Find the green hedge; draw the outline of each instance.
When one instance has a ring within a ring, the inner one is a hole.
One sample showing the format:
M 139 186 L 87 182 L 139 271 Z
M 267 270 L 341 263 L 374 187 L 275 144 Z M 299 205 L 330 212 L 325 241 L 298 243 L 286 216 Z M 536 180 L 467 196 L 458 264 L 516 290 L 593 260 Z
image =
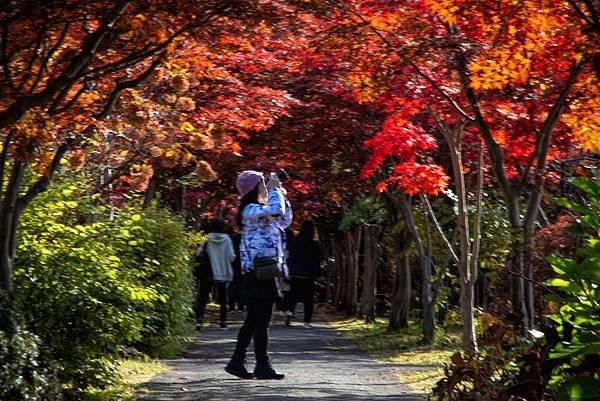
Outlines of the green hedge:
M 53 363 L 47 356 L 44 351 L 39 337 L 27 330 L 23 318 L 17 313 L 12 301 L 7 298 L 5 294 L 0 292 L 0 400 L 23 401 L 61 401 L 61 392 L 56 379 Z
M 187 248 L 187 239 L 185 234 L 183 221 L 167 210 L 161 209 L 146 209 L 143 214 L 131 214 L 131 210 L 123 210 L 118 218 L 119 226 L 118 234 L 114 240 L 125 270 L 131 273 L 130 279 L 152 290 L 158 298 L 160 302 L 152 302 L 150 308 L 141 308 L 139 311 L 143 319 L 141 336 L 136 345 L 143 351 L 162 357 L 172 357 L 182 352 L 186 338 L 192 334 L 190 330 L 192 326 L 193 281 L 190 265 L 190 254 Z
M 100 388 L 113 383 L 116 376 L 114 361 L 127 347 L 138 344 L 145 352 L 158 353 L 167 348 L 172 352 L 179 351 L 191 326 L 192 283 L 186 239 L 183 222 L 167 210 L 150 209 L 142 212 L 135 208 L 118 208 L 114 221 L 107 221 L 106 209 L 94 206 L 95 199 L 86 196 L 83 188 L 65 181 L 43 194 L 23 213 L 19 230 L 17 255 L 14 278 L 17 307 L 23 312 L 33 332 L 40 336 L 59 366 L 58 375 L 69 398 L 77 398 L 82 391 L 91 386 Z

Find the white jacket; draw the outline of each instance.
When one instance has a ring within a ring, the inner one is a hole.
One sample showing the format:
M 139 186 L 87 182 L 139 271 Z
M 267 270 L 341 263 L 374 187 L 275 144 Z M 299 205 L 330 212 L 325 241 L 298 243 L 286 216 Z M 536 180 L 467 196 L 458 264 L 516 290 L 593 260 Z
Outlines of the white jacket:
M 233 270 L 231 264 L 235 259 L 236 255 L 234 250 L 232 241 L 228 234 L 222 233 L 209 233 L 207 242 L 205 246 L 210 260 L 213 274 L 212 281 L 225 282 L 231 282 L 233 279 Z

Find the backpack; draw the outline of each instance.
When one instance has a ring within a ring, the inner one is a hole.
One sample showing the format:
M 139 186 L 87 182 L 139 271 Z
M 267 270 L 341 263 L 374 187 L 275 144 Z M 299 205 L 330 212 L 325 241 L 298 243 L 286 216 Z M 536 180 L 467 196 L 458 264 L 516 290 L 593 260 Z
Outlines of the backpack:
M 194 277 L 195 275 L 196 280 L 208 280 L 212 278 L 212 268 L 209 256 L 206 247 L 206 243 L 202 248 L 200 252 L 196 257 L 195 262 Z

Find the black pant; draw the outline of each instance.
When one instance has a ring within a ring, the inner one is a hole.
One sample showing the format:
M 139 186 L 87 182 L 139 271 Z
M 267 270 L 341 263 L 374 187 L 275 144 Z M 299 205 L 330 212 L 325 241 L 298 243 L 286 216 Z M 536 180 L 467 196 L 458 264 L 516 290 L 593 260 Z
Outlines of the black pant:
M 242 295 L 242 279 L 241 274 L 235 274 L 233 280 L 230 284 L 228 288 L 228 296 L 229 310 L 231 311 L 235 310 L 236 302 L 238 310 L 243 311 L 245 306 L 245 301 Z
M 291 290 L 286 290 L 288 291 L 282 291 L 282 297 L 277 300 L 276 306 L 279 311 L 288 312 L 288 311 L 292 311 L 291 307 L 292 305 L 292 299 Z
M 270 299 L 249 298 L 247 301 L 247 314 L 244 323 L 239 332 L 235 351 L 235 355 L 244 358 L 250 342 L 254 337 L 254 351 L 257 362 L 265 362 L 268 358 L 267 354 L 268 338 L 268 329 L 270 322 L 274 300 Z
M 302 302 L 304 305 L 304 323 L 310 323 L 311 321 L 313 312 L 314 284 L 314 280 L 311 278 L 292 277 L 291 288 L 291 296 L 290 311 L 294 312 L 295 308 L 297 302 Z
M 214 283 L 214 288 L 213 299 L 215 299 L 220 306 L 220 322 L 224 323 L 227 319 L 227 282 L 212 282 L 208 280 L 200 280 L 198 287 L 198 292 L 196 300 L 196 320 L 199 324 L 203 322 L 206 304 L 207 304 L 211 287 Z

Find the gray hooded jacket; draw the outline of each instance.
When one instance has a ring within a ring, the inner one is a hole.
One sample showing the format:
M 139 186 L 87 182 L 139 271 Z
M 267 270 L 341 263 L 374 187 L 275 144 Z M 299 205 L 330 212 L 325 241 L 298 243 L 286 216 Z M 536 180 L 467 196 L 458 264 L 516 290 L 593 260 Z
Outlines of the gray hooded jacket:
M 211 264 L 213 275 L 213 281 L 225 282 L 229 282 L 233 280 L 233 270 L 231 264 L 235 259 L 236 257 L 231 239 L 228 234 L 220 233 L 209 233 L 206 248 Z

